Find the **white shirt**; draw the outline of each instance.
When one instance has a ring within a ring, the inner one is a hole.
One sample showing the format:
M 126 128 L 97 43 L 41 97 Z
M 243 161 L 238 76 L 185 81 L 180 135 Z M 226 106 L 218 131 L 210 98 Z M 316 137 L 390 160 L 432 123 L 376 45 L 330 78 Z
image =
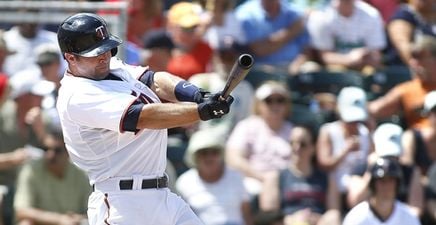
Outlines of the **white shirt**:
M 349 152 L 338 165 L 332 173 L 340 191 L 345 192 L 347 188 L 349 180 L 350 175 L 354 166 L 357 162 L 362 162 L 366 160 L 370 150 L 371 137 L 369 131 L 365 125 L 359 123 L 358 127 L 359 145 L 359 150 L 355 151 Z M 333 122 L 323 125 L 327 127 L 332 146 L 332 154 L 335 156 L 341 155 L 344 150 L 346 144 L 342 127 L 339 122 Z
M 224 173 L 221 179 L 214 183 L 208 183 L 201 180 L 196 169 L 191 169 L 181 175 L 176 182 L 176 186 L 177 190 L 203 222 L 207 225 L 220 225 L 225 224 L 240 225 L 244 224 L 241 208 L 241 203 L 249 201 L 249 197 L 242 183 L 242 175 L 236 171 L 226 168 Z
M 385 221 L 380 221 L 370 208 L 368 203 L 369 202 L 365 201 L 360 203 L 354 207 L 348 212 L 343 221 L 342 225 L 420 225 L 420 222 L 417 217 L 413 214 L 408 206 L 398 201 L 395 202 L 393 211 L 389 218 Z
M 224 21 L 222 26 L 214 25 L 210 26 L 206 31 L 204 38 L 211 48 L 216 49 L 219 47 L 221 41 L 227 37 L 231 37 L 235 41 L 239 43 L 245 43 L 245 35 L 243 31 L 242 27 L 240 23 L 237 19 L 233 12 L 226 12 L 224 15 Z
M 136 133 L 121 131 L 122 121 L 127 108 L 138 98 L 151 100 L 148 104 L 160 102 L 159 98 L 145 85 L 136 79 L 147 69 L 143 67 L 127 65 L 112 57 L 110 66 L 112 73 L 119 77 L 124 81 L 110 80 L 102 80 L 98 81 L 66 74 L 62 80 L 57 103 L 57 108 L 59 113 L 67 149 L 73 162 L 88 173 L 91 184 L 114 177 L 150 176 L 154 177 L 163 175 L 166 165 L 167 129 L 143 129 Z
M 355 1 L 355 6 L 353 14 L 349 17 L 345 17 L 339 14 L 335 8 L 329 7 L 322 11 L 314 11 L 309 17 L 307 26 L 312 40 L 312 45 L 317 49 L 324 50 L 328 50 L 345 53 L 354 48 L 362 47 L 366 47 L 372 50 L 382 50 L 386 45 L 385 33 L 382 19 L 378 11 L 368 4 L 361 1 Z
M 26 38 L 21 35 L 17 27 L 13 27 L 4 33 L 4 38 L 6 42 L 8 47 L 11 51 L 15 51 L 16 53 L 8 56 L 5 60 L 3 69 L 8 76 L 12 76 L 16 73 L 22 70 L 27 69 L 34 67 L 37 67 L 36 62 L 37 52 L 36 54 L 35 50 L 38 46 L 46 44 L 50 44 L 58 46 L 57 38 L 57 34 L 53 32 L 45 30 L 39 29 L 35 37 L 31 39 Z M 62 72 L 66 67 L 66 62 L 60 57 L 61 67 Z

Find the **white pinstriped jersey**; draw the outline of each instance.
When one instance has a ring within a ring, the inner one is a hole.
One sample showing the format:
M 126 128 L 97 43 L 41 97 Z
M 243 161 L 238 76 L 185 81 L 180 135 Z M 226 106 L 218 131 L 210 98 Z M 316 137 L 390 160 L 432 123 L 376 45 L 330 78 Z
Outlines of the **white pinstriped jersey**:
M 398 201 L 394 202 L 394 208 L 390 217 L 385 221 L 381 221 L 374 213 L 370 208 L 368 203 L 369 202 L 365 201 L 360 203 L 351 209 L 345 217 L 342 225 L 420 225 L 419 219 L 415 216 L 407 205 Z
M 57 103 L 57 107 L 60 117 L 66 145 L 72 161 L 80 168 L 88 173 L 91 184 L 114 177 L 151 176 L 155 177 L 163 175 L 166 165 L 167 129 L 144 129 L 135 133 L 121 130 L 122 122 L 128 108 L 135 100 L 139 99 L 145 104 L 152 104 L 160 101 L 150 88 L 138 81 L 138 77 L 146 71 L 145 67 L 127 65 L 113 57 L 110 64 L 110 73 L 123 80 L 94 80 L 76 76 L 66 73 L 62 80 Z

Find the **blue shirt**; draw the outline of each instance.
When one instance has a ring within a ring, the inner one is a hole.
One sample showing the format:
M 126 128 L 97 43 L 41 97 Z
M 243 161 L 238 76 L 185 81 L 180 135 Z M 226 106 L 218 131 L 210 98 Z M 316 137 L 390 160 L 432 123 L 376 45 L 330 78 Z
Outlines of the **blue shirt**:
M 271 34 L 289 26 L 302 18 L 300 14 L 285 1 L 281 1 L 281 7 L 279 15 L 271 19 L 261 5 L 260 0 L 253 0 L 246 2 L 235 9 L 237 19 L 241 21 L 242 27 L 246 37 L 247 44 L 267 38 Z M 309 36 L 306 28 L 305 31 L 285 45 L 277 51 L 267 56 L 258 56 L 254 55 L 256 63 L 259 64 L 286 65 L 290 63 L 302 52 L 304 48 L 309 42 Z

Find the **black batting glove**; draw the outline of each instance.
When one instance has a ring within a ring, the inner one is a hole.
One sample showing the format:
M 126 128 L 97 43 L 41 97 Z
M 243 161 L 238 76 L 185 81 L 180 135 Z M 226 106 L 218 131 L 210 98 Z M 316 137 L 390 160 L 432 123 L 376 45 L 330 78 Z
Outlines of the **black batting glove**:
M 205 90 L 201 88 L 199 88 L 198 91 L 195 92 L 194 98 L 194 102 L 196 102 L 198 104 L 202 103 L 206 101 L 209 96 L 210 98 L 211 93 L 210 92 Z
M 221 93 L 216 93 L 207 98 L 206 100 L 198 105 L 198 110 L 200 117 L 201 120 L 206 121 L 211 119 L 220 118 L 224 115 L 228 113 L 229 113 L 231 104 L 233 103 L 234 98 L 231 96 L 229 96 L 225 99 L 221 99 Z

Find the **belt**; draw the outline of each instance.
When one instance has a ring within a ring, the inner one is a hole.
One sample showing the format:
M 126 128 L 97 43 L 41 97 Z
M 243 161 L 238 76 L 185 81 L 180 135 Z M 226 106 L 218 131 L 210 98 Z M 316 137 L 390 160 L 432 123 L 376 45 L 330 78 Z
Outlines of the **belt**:
M 141 187 L 141 189 L 145 189 L 156 188 L 156 189 L 160 188 L 164 188 L 168 187 L 168 180 L 166 176 L 165 176 L 154 179 L 146 179 L 142 180 Z M 133 187 L 133 180 L 120 180 L 119 185 L 120 190 L 131 190 Z

